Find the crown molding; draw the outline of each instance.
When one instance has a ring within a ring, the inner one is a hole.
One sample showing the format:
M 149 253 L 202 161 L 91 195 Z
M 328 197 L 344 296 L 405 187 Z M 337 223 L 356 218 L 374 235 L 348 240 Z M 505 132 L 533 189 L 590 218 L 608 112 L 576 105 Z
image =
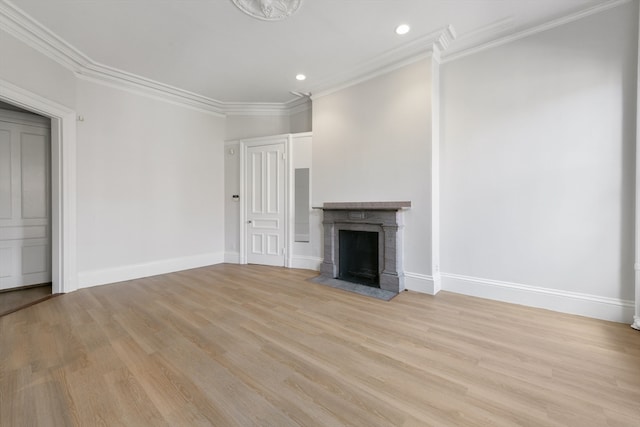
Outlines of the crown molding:
M 0 28 L 74 73 L 78 78 L 115 85 L 123 89 L 165 100 L 216 114 L 225 114 L 219 101 L 168 85 L 97 63 L 59 37 L 8 0 L 1 0 L 0 5 Z
M 282 103 L 244 103 L 240 102 L 236 103 L 226 102 L 228 103 L 222 103 L 223 109 L 227 115 L 238 116 L 288 116 L 311 109 L 311 101 L 307 98 L 296 98 Z
M 515 23 L 514 16 L 507 16 L 465 33 L 459 34 L 456 40 L 456 44 L 463 44 L 467 41 L 471 43 L 476 43 L 480 39 L 496 38 L 500 35 L 513 30 Z M 449 50 L 462 50 L 453 48 Z
M 382 75 L 424 59 L 432 57 L 447 49 L 457 36 L 453 26 L 449 25 L 443 28 L 416 39 L 404 45 L 386 52 L 346 72 L 336 75 L 331 78 L 321 82 L 312 89 L 312 100 L 319 98 Z
M 162 83 L 120 70 L 93 62 L 84 66 L 80 70 L 75 72 L 77 77 L 85 80 L 104 84 L 138 94 L 149 96 L 155 99 L 167 101 L 174 104 L 185 106 L 205 112 L 221 116 L 225 114 L 223 103 L 214 99 L 210 98 L 169 85 Z
M 282 103 L 227 103 L 111 67 L 96 62 L 59 37 L 8 0 L 0 0 L 0 28 L 72 72 L 79 78 L 113 87 L 179 105 L 220 116 L 227 114 L 258 115 L 290 115 L 305 109 L 301 104 L 308 104 L 307 100 L 294 100 Z
M 8 0 L 0 0 L 0 28 L 74 73 L 79 78 L 105 84 L 139 94 L 218 115 L 289 115 L 308 110 L 311 104 L 308 99 L 302 98 L 279 103 L 224 102 L 101 64 L 96 62 L 56 35 Z M 457 37 L 454 28 L 450 25 L 414 40 L 397 48 L 388 51 L 345 72 L 333 76 L 315 85 L 312 99 L 316 99 L 406 66 L 423 59 L 430 58 L 445 63 L 551 29 L 619 6 L 633 0 L 611 0 L 607 2 L 526 30 L 498 38 L 500 34 L 512 28 L 511 18 L 500 20 L 457 38 L 464 43 L 459 49 L 452 44 Z M 473 39 L 485 39 L 494 38 L 488 42 L 479 42 L 473 47 Z
M 43 54 L 73 72 L 77 72 L 86 64 L 90 62 L 89 58 L 49 30 L 41 24 L 8 0 L 2 0 L 0 3 L 0 28 L 39 52 Z
M 632 1 L 633 0 L 610 0 L 605 3 L 590 7 L 575 13 L 520 31 L 501 37 L 495 38 L 498 33 L 508 29 L 511 25 L 508 18 L 497 22 L 486 27 L 460 37 L 460 40 L 469 40 L 489 37 L 493 36 L 495 37 L 487 42 L 478 42 L 475 46 L 458 48 L 452 47 L 447 53 L 442 55 L 442 62 L 444 63 L 452 61 L 499 46 L 506 44 L 565 25 L 590 16 L 615 8 Z

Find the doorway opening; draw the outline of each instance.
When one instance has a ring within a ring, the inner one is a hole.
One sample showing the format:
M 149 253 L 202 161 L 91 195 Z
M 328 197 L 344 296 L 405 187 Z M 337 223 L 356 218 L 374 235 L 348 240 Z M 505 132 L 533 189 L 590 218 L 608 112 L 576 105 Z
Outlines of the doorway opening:
M 0 102 L 0 316 L 12 312 L 46 298 L 52 294 L 51 275 L 52 258 L 51 247 L 51 120 L 6 102 Z
M 4 102 L 50 119 L 50 188 L 51 200 L 50 204 L 51 218 L 50 230 L 51 254 L 51 273 L 52 293 L 56 294 L 74 291 L 77 287 L 76 250 L 76 233 L 75 216 L 76 204 L 75 179 L 76 163 L 75 153 L 76 143 L 75 112 L 65 107 L 39 95 L 21 88 L 0 78 L 0 101 Z

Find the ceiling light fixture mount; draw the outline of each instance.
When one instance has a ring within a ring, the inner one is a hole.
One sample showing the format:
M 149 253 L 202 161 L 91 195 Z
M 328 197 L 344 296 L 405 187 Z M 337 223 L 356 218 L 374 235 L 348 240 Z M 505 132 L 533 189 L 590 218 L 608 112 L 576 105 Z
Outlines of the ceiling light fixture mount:
M 407 24 L 402 24 L 395 28 L 395 30 L 396 34 L 400 35 L 404 35 L 408 33 L 410 30 L 410 26 Z
M 301 4 L 302 0 L 232 0 L 236 7 L 246 14 L 260 20 L 273 21 L 282 20 L 290 16 L 296 12 Z

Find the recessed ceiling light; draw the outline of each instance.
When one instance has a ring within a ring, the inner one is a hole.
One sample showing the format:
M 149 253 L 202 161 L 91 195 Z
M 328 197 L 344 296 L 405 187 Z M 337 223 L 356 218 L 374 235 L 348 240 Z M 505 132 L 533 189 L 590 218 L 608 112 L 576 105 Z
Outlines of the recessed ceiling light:
M 297 73 L 296 78 L 298 81 L 302 81 L 306 79 L 306 76 L 303 74 L 298 74 Z
M 406 24 L 402 24 L 397 27 L 396 28 L 395 32 L 399 35 L 403 35 L 407 34 L 410 30 L 410 26 Z

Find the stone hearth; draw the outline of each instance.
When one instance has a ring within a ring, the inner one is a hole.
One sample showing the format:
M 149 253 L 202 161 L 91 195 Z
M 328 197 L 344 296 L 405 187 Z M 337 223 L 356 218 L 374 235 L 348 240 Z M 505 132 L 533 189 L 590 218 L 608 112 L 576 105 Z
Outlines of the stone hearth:
M 403 246 L 403 209 L 411 208 L 411 201 L 401 202 L 348 202 L 326 203 L 321 208 L 324 212 L 323 224 L 324 230 L 324 259 L 321 266 L 320 275 L 325 278 L 334 279 L 338 278 L 340 273 L 340 241 L 339 236 L 340 230 L 378 232 L 378 251 L 379 285 L 381 289 L 397 293 L 404 290 L 404 278 L 402 250 Z

